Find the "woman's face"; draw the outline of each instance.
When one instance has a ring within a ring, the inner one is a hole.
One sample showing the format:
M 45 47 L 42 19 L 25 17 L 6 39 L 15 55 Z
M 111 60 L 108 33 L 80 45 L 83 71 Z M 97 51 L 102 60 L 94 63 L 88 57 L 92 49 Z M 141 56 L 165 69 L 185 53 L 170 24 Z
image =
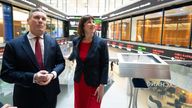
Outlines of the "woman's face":
M 84 29 L 85 33 L 94 33 L 95 31 L 95 24 L 93 20 L 94 19 L 91 19 L 87 20 L 84 24 Z

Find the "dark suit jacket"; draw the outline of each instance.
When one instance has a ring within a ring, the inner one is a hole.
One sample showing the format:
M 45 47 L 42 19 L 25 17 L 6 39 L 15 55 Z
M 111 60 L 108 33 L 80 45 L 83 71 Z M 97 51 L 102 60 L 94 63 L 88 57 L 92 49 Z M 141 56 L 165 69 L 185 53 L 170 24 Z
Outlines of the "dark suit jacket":
M 14 98 L 18 100 L 23 100 L 23 104 L 25 104 L 25 98 L 29 97 L 32 101 L 34 99 L 38 100 L 38 98 L 32 95 L 32 92 L 40 91 L 44 93 L 48 100 L 56 96 L 60 91 L 58 77 L 50 82 L 51 83 L 45 86 L 40 86 L 36 84 L 33 83 L 33 77 L 35 73 L 39 71 L 39 68 L 34 52 L 33 52 L 26 34 L 25 35 L 11 41 L 6 44 L 3 56 L 3 60 L 1 74 L 1 78 L 5 81 L 9 83 L 15 83 L 14 92 Z M 44 65 L 45 69 L 49 72 L 56 71 L 58 76 L 59 76 L 64 69 L 65 67 L 65 62 L 63 57 L 59 46 L 56 41 L 46 34 L 44 36 Z M 20 94 L 26 95 L 26 97 L 24 97 L 20 98 Z
M 86 83 L 91 86 L 96 87 L 100 84 L 106 84 L 108 79 L 108 67 L 109 61 L 108 48 L 106 43 L 107 42 L 102 39 L 96 36 L 94 36 L 93 39 L 91 46 L 89 50 L 86 58 L 84 62 L 80 59 L 79 50 L 79 45 L 82 40 L 82 38 L 80 37 L 75 38 L 73 41 L 73 50 L 69 58 L 69 60 L 71 60 L 76 59 L 77 65 L 75 70 L 75 74 L 74 79 L 77 83 L 78 81 L 79 83 L 82 72 L 84 72 L 84 76 L 85 80 Z
M 3 106 L 3 103 L 0 102 L 0 108 Z

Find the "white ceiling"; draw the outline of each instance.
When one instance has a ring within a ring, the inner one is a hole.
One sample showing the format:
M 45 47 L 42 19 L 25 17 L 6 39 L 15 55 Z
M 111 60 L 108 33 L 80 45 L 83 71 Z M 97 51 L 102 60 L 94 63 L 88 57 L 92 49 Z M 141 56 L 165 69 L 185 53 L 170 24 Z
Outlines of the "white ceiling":
M 132 4 L 142 0 L 39 0 L 39 1 L 49 5 L 57 9 L 66 14 L 71 16 L 75 16 L 89 14 L 95 16 L 101 16 L 101 15 L 115 10 L 124 6 Z

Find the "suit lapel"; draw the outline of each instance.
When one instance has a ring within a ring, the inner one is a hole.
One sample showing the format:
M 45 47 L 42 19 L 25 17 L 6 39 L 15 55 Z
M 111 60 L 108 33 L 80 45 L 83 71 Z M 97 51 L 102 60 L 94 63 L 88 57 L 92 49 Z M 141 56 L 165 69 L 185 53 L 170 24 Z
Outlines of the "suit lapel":
M 91 44 L 90 48 L 87 54 L 85 61 L 88 59 L 86 58 L 90 58 L 88 57 L 92 55 L 90 54 L 94 54 L 97 47 L 97 37 L 95 36 L 94 35 L 93 40 Z
M 80 55 L 79 49 L 80 41 L 81 43 L 82 39 L 81 37 L 77 39 L 75 47 L 76 47 L 77 51 L 77 58 L 81 60 L 80 57 L 79 53 Z
M 51 48 L 50 47 L 50 43 L 47 41 L 49 41 L 47 36 L 45 34 L 44 37 L 44 65 L 46 68 L 46 64 L 48 59 L 48 55 Z M 48 43 L 49 43 L 49 44 L 48 45 Z
M 38 68 L 38 66 L 36 58 L 34 53 L 29 42 L 28 38 L 27 37 L 27 33 L 23 38 L 22 42 L 22 46 L 25 52 L 28 56 L 32 63 Z

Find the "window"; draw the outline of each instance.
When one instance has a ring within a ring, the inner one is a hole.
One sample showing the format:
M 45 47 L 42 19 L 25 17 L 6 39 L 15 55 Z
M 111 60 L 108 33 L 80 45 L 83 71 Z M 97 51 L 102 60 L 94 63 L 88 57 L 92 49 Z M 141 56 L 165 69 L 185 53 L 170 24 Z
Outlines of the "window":
M 51 34 L 50 32 L 51 37 L 56 38 L 58 33 L 57 28 L 58 30 L 57 19 L 51 18 Z
M 143 38 L 142 40 L 143 36 L 143 30 L 144 20 L 144 16 L 142 16 L 144 15 L 132 18 L 132 26 L 131 37 L 131 41 L 133 41 L 142 42 Z
M 3 18 L 3 14 L 2 9 L 3 11 L 2 6 L 2 4 L 0 4 L 0 43 L 3 43 L 4 41 L 4 25 Z
M 122 20 L 122 39 L 120 40 L 125 41 L 129 41 L 130 39 L 130 26 L 131 22 L 130 24 L 130 18 Z
M 185 6 L 187 7 L 183 7 L 175 9 L 165 11 L 164 23 L 163 38 L 163 44 L 166 45 L 170 45 L 182 47 L 189 47 L 190 34 L 191 30 L 190 31 L 191 27 L 192 11 L 192 6 Z
M 114 34 L 114 38 L 115 40 L 119 40 L 121 36 L 121 30 L 122 32 L 121 27 L 121 20 L 117 20 L 119 21 L 115 21 L 115 25 Z
M 145 27 L 144 38 L 144 42 L 149 43 L 161 44 L 161 36 L 162 22 L 162 18 L 163 12 L 156 12 L 158 13 L 148 14 L 145 16 Z
M 114 34 L 114 22 L 109 22 L 107 35 L 109 39 L 113 39 L 114 37 L 113 32 Z
M 47 17 L 46 21 L 47 19 L 46 26 L 46 31 L 50 36 L 52 27 L 51 23 L 51 19 L 52 18 L 48 17 Z
M 29 11 L 28 11 L 14 7 L 13 8 L 13 30 L 14 34 L 13 32 L 14 38 L 24 34 L 29 30 L 29 27 L 27 23 L 27 19 L 29 15 Z
M 63 21 L 59 20 L 58 21 L 58 37 L 64 37 L 64 33 L 63 30 L 64 32 L 63 27 Z

